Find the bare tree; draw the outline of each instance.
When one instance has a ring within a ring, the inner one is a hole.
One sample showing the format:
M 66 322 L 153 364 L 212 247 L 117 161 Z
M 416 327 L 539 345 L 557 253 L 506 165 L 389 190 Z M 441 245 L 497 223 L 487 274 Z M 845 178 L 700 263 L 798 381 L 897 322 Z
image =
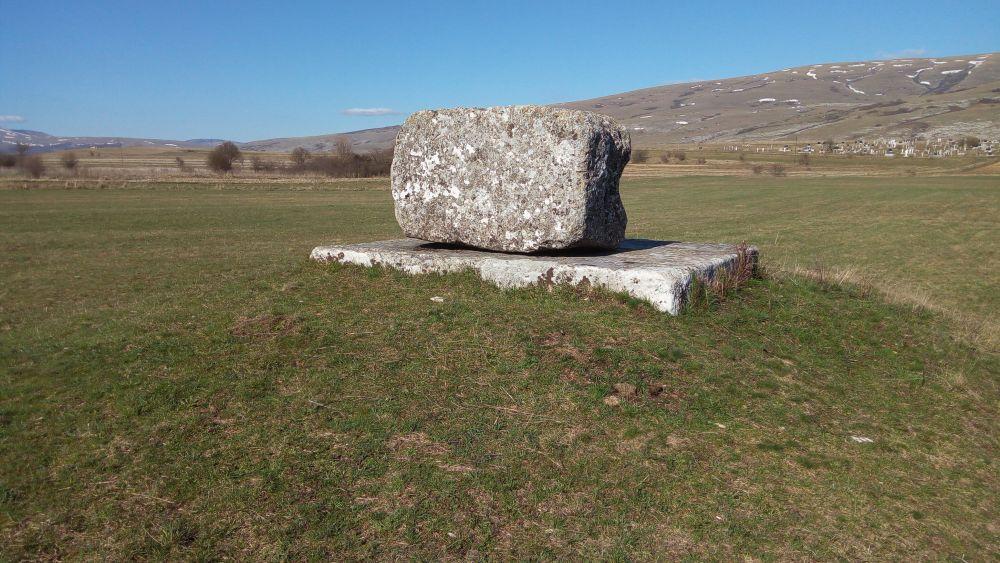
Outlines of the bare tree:
M 44 174 L 45 170 L 44 164 L 38 155 L 24 157 L 22 165 L 23 169 L 33 178 L 39 178 Z
M 345 136 L 341 136 L 336 139 L 333 153 L 339 157 L 348 157 L 354 155 L 349 141 Z
M 15 149 L 19 157 L 24 157 L 28 152 L 30 148 L 29 145 L 22 143 L 16 143 Z
M 62 166 L 68 170 L 72 171 L 76 170 L 79 163 L 78 159 L 74 152 L 71 151 L 63 154 L 60 159 Z
M 308 150 L 302 147 L 296 147 L 291 153 L 291 159 L 294 164 L 298 166 L 304 165 L 306 161 L 310 158 L 311 154 Z
M 206 160 L 208 167 L 212 170 L 218 172 L 230 172 L 233 168 L 234 162 L 242 160 L 242 154 L 239 148 L 232 141 L 226 141 L 213 149 L 209 154 Z

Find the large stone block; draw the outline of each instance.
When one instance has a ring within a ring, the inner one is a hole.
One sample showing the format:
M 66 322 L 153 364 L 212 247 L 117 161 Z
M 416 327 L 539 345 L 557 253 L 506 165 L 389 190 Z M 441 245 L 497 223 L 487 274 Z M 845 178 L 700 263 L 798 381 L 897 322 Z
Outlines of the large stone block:
M 628 132 L 611 118 L 589 112 L 534 106 L 467 108 L 415 112 L 408 118 L 398 134 L 391 174 L 396 217 L 406 236 L 436 242 L 462 244 L 489 250 L 524 253 L 571 248 L 616 248 L 624 238 L 627 218 L 619 193 L 619 179 L 631 153 Z

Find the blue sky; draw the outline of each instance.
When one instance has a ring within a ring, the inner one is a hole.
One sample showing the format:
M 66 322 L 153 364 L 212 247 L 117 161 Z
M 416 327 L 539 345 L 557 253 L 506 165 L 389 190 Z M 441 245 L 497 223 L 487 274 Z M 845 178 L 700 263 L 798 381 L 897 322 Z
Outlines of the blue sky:
M 758 73 L 794 65 L 903 56 L 939 56 L 1000 51 L 1000 1 L 843 2 L 839 1 L 643 2 L 375 2 L 59 2 L 0 0 L 0 127 L 34 129 L 60 135 L 108 135 L 181 139 L 214 137 L 242 140 L 330 133 L 400 123 L 407 113 L 421 108 L 557 102 L 588 98 L 667 83 Z

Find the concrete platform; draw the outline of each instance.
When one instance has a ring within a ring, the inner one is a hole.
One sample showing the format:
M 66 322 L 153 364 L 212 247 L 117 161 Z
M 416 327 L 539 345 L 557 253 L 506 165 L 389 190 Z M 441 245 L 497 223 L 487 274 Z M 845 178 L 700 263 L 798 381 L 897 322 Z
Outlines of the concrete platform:
M 318 261 L 394 268 L 410 274 L 445 273 L 473 270 L 484 279 L 504 288 L 515 288 L 538 284 L 575 284 L 587 283 L 614 291 L 619 291 L 649 302 L 658 310 L 676 315 L 685 303 L 690 285 L 695 276 L 710 280 L 719 269 L 732 267 L 740 256 L 734 245 L 689 243 L 640 239 L 627 239 L 614 251 L 589 250 L 550 252 L 538 254 L 511 254 L 477 250 L 433 243 L 415 239 L 398 239 L 349 245 L 318 246 L 312 251 L 311 258 Z M 751 246 L 749 253 L 750 260 L 757 261 L 757 250 Z

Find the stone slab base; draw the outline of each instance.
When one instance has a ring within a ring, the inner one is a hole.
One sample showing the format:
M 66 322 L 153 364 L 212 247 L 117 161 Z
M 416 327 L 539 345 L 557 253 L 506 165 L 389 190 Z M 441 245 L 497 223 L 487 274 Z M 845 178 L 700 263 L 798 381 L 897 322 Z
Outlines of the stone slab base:
M 502 288 L 515 288 L 538 284 L 587 284 L 622 293 L 650 302 L 657 310 L 673 314 L 679 313 L 688 296 L 688 290 L 694 278 L 712 279 L 721 268 L 731 268 L 738 262 L 740 253 L 734 245 L 689 243 L 640 239 L 627 239 L 614 251 L 593 250 L 553 252 L 538 254 L 508 254 L 437 244 L 415 239 L 399 239 L 348 245 L 319 246 L 312 251 L 311 258 L 318 261 L 394 268 L 410 274 L 445 273 L 473 270 L 484 279 Z M 757 262 L 757 248 L 750 247 L 745 254 L 746 259 Z

